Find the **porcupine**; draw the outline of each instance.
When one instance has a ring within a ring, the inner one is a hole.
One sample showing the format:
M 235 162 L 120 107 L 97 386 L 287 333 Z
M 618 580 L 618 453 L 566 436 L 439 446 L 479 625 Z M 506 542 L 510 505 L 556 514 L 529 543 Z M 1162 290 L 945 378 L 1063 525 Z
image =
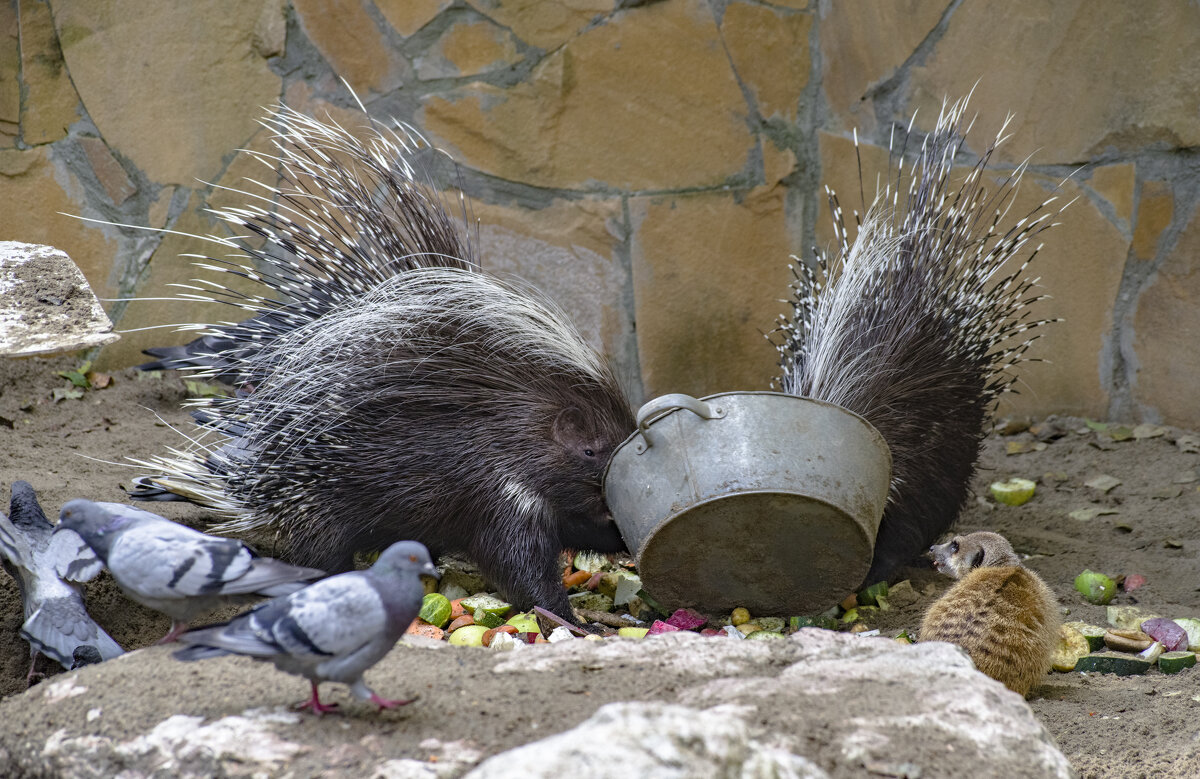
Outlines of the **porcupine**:
M 1013 269 L 1007 266 L 1063 209 L 1053 210 L 1054 194 L 1010 227 L 1003 226 L 1025 167 L 1022 162 L 989 193 L 982 180 L 989 160 L 1003 138 L 1004 127 L 957 185 L 950 177 L 965 138 L 959 131 L 967 100 L 942 107 L 934 132 L 925 137 L 907 175 L 902 147 L 895 170 L 864 215 L 851 245 L 838 198 L 828 190 L 838 247 L 834 261 L 816 251 L 816 268 L 795 261 L 790 312 L 771 336 L 780 353 L 781 383 L 784 392 L 833 402 L 864 417 L 882 434 L 892 453 L 892 481 L 865 584 L 887 579 L 951 526 L 966 501 L 984 433 L 984 420 L 1000 395 L 1013 387 L 1012 366 L 1026 359 L 1026 350 L 1039 334 L 1029 332 L 1053 319 L 1032 320 L 1027 306 L 1045 297 L 1034 292 L 1038 279 L 1025 275 L 1039 245 Z
M 222 299 L 257 315 L 240 323 L 213 326 L 185 347 L 151 350 L 159 361 L 143 367 L 189 367 L 240 386 L 236 397 L 200 399 L 195 416 L 206 429 L 187 450 L 140 463 L 166 472 L 141 480 L 135 499 L 190 499 L 227 512 L 222 532 L 276 527 L 290 539 L 289 559 L 333 572 L 349 568 L 356 550 L 383 548 L 397 539 L 417 539 L 438 553 L 464 553 L 519 609 L 538 605 L 572 618 L 556 561 L 564 547 L 613 552 L 625 547 L 602 498 L 600 478 L 610 453 L 634 427 L 632 414 L 611 366 L 582 338 L 563 311 L 529 285 L 484 274 L 478 265 L 464 197 L 461 222 L 452 216 L 417 157 L 433 152 L 414 130 L 392 131 L 373 125 L 365 142 L 340 127 L 281 107 L 262 122 L 275 133 L 276 155 L 260 157 L 279 166 L 282 183 L 261 195 L 246 193 L 250 206 L 214 211 L 218 217 L 263 239 L 261 248 L 241 239 L 216 239 L 240 252 L 232 261 L 210 258 L 207 267 L 261 283 L 261 295 L 244 295 L 209 281 L 215 293 L 196 297 Z

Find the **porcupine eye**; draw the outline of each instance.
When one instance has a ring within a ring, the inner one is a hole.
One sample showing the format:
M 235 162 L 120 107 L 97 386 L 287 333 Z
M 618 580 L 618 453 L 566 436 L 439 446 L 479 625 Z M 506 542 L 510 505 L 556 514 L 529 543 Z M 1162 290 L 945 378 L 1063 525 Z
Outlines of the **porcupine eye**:
M 590 448 L 585 448 L 583 451 L 584 456 L 590 458 L 594 458 L 596 453 Z

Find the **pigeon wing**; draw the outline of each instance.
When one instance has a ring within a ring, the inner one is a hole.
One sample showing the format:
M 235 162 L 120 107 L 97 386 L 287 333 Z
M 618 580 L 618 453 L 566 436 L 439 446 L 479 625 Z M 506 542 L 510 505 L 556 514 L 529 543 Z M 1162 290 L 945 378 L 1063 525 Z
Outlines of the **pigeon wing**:
M 86 582 L 94 578 L 104 569 L 104 564 L 76 532 L 68 529 L 61 529 L 51 536 L 45 551 L 45 563 L 50 566 L 59 577 L 67 581 Z

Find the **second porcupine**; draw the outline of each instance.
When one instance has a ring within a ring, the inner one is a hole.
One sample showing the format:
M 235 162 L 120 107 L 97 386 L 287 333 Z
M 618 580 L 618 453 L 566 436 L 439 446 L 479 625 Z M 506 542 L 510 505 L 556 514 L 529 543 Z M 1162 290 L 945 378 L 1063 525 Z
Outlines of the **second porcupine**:
M 967 498 L 989 411 L 1015 380 L 1011 370 L 1038 335 L 1029 331 L 1052 320 L 1031 320 L 1028 305 L 1043 298 L 1033 291 L 1038 280 L 1025 274 L 1040 246 L 1010 265 L 1063 209 L 1051 209 L 1055 194 L 1005 228 L 1004 224 L 1026 165 L 1022 163 L 989 192 L 983 181 L 985 169 L 1005 131 L 1004 126 L 962 180 L 953 183 L 950 174 L 964 140 L 959 131 L 967 99 L 943 107 L 935 128 L 922 142 L 915 162 L 904 159 L 904 148 L 899 149 L 899 162 L 867 211 L 851 244 L 838 199 L 829 192 L 838 244 L 833 262 L 817 251 L 816 269 L 796 261 L 790 313 L 771 336 L 780 353 L 783 391 L 830 402 L 861 415 L 880 432 L 891 450 L 893 469 L 889 497 L 877 534 L 872 563 L 864 584 L 890 578 L 900 566 L 913 560 L 953 523 Z
M 262 158 L 281 167 L 283 184 L 268 191 L 281 205 L 272 212 L 247 193 L 250 206 L 214 212 L 223 220 L 266 239 L 261 247 L 230 238 L 243 259 L 207 265 L 261 283 L 262 294 L 246 296 L 217 285 L 217 295 L 258 315 L 236 325 L 215 326 L 189 345 L 149 351 L 160 360 L 146 367 L 193 367 L 241 386 L 237 397 L 201 399 L 195 416 L 206 429 L 188 451 L 145 463 L 166 472 L 143 480 L 134 498 L 194 500 L 228 513 L 223 531 L 277 528 L 289 538 L 291 561 L 332 571 L 349 569 L 356 551 L 382 548 L 399 539 L 418 539 L 436 553 L 464 553 L 519 609 L 539 605 L 572 617 L 556 562 L 564 547 L 612 552 L 625 548 L 602 498 L 600 479 L 608 457 L 635 425 L 611 366 L 587 344 L 556 305 L 527 285 L 498 279 L 479 270 L 466 216 L 455 220 L 419 165 L 423 142 L 416 134 L 370 129 L 364 142 L 342 128 L 282 107 L 263 123 L 275 133 L 276 156 Z

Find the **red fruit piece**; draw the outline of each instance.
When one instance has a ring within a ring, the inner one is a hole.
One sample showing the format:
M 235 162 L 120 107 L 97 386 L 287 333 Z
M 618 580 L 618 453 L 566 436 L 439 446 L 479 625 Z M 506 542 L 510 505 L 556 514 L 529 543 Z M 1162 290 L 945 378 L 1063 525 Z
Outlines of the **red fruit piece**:
M 676 632 L 680 630 L 680 628 L 660 620 L 656 620 L 649 629 L 647 635 L 657 635 L 670 632 Z
M 1161 643 L 1166 651 L 1178 651 L 1187 649 L 1188 643 L 1187 632 L 1179 625 L 1172 620 L 1159 617 L 1144 621 L 1141 626 L 1142 631 L 1155 640 Z
M 1125 577 L 1121 587 L 1127 592 L 1135 590 L 1145 585 L 1146 583 L 1146 579 L 1143 575 L 1137 574 L 1130 574 Z
M 695 630 L 703 627 L 708 620 L 693 609 L 681 608 L 674 612 L 666 621 L 669 624 L 682 630 Z

